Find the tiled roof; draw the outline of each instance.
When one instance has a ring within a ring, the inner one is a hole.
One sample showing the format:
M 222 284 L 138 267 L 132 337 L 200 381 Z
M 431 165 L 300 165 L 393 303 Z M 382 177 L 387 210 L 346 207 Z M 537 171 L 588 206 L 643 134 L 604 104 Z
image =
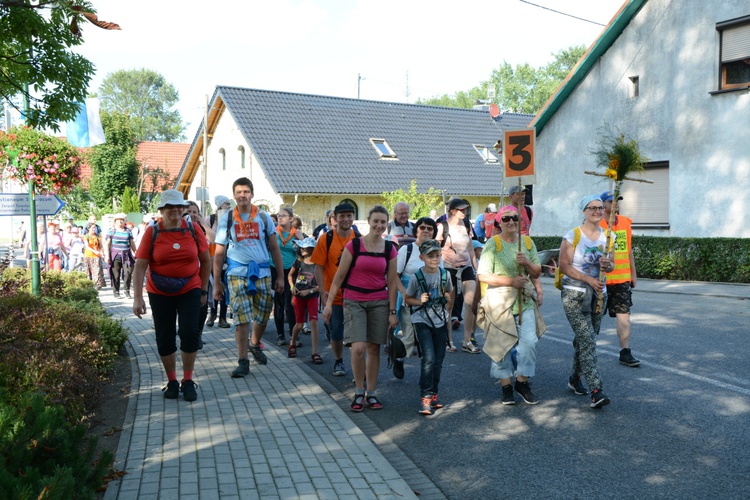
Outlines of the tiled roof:
M 407 187 L 414 178 L 420 191 L 431 187 L 465 195 L 494 195 L 498 193 L 502 175 L 501 163 L 485 164 L 473 145 L 484 145 L 491 149 L 502 134 L 502 128 L 526 128 L 534 115 L 506 113 L 499 122 L 494 122 L 486 111 L 385 102 L 219 86 L 212 100 L 221 99 L 262 166 L 276 193 L 336 193 L 375 194 Z M 381 159 L 369 139 L 384 139 L 396 155 L 398 160 Z M 202 128 L 196 136 L 196 141 L 201 140 Z
M 136 157 L 141 167 L 147 167 L 151 169 L 160 168 L 168 174 L 170 182 L 170 187 L 179 174 L 191 145 L 187 143 L 155 142 L 139 142 L 137 149 Z M 143 188 L 144 192 L 150 192 L 154 191 L 152 184 L 152 178 L 147 175 L 145 179 Z

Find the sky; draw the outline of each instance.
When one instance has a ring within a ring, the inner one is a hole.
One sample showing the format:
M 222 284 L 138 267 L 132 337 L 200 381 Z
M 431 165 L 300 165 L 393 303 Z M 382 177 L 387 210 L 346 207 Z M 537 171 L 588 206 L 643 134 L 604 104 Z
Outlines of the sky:
M 93 0 L 99 19 L 120 24 L 122 31 L 106 31 L 89 24 L 84 26 L 84 44 L 76 49 L 97 67 L 89 88 L 94 93 L 108 74 L 123 69 L 149 68 L 158 72 L 180 92 L 180 103 L 176 106 L 186 124 L 185 140 L 192 141 L 202 118 L 207 97 L 219 85 L 355 98 L 365 99 L 396 102 L 408 102 L 469 89 L 490 78 L 491 72 L 505 62 L 515 65 L 527 63 L 538 68 L 553 60 L 552 54 L 576 44 L 590 45 L 602 31 L 602 26 L 556 13 L 519 0 L 432 0 L 248 0 L 244 1 L 146 0 Z M 625 0 L 530 0 L 535 4 L 606 25 Z

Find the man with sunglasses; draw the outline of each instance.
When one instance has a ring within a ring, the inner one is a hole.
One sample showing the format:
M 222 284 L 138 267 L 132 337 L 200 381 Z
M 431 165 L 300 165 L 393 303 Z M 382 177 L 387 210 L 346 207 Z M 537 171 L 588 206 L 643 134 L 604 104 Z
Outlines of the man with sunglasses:
M 614 271 L 606 273 L 607 298 L 607 307 L 610 317 L 616 318 L 616 329 L 621 349 L 619 356 L 620 364 L 630 367 L 640 367 L 640 361 L 633 357 L 629 343 L 631 329 L 630 318 L 630 309 L 632 305 L 632 290 L 636 284 L 636 270 L 632 247 L 632 220 L 619 214 L 619 210 L 616 210 L 612 231 L 616 236 L 617 244 L 614 248 Z M 600 222 L 601 227 L 606 230 L 610 220 L 614 195 L 612 191 L 607 191 L 601 194 L 604 205 L 604 216 Z M 622 200 L 621 195 L 617 200 Z

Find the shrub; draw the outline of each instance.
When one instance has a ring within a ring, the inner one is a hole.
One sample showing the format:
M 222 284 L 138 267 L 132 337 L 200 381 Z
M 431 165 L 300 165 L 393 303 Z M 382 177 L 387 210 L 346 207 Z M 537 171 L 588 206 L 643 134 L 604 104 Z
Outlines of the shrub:
M 103 479 L 113 462 L 112 452 L 104 449 L 100 457 L 95 457 L 97 440 L 96 436 L 86 438 L 86 427 L 81 424 L 73 426 L 66 421 L 63 410 L 59 407 L 45 405 L 43 397 L 37 393 L 25 393 L 19 399 L 18 404 L 14 404 L 0 390 L 0 491 L 9 498 L 28 499 L 41 498 L 50 499 L 93 498 L 95 491 L 101 488 Z

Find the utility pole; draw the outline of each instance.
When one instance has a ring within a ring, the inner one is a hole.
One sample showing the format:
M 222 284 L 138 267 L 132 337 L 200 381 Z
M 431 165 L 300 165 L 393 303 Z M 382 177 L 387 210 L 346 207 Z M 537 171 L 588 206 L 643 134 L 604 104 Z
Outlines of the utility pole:
M 202 165 L 201 188 L 201 213 L 206 214 L 206 202 L 207 164 L 207 158 L 208 136 L 207 130 L 208 124 L 208 114 L 209 98 L 206 94 L 206 99 L 204 115 L 203 145 Z

